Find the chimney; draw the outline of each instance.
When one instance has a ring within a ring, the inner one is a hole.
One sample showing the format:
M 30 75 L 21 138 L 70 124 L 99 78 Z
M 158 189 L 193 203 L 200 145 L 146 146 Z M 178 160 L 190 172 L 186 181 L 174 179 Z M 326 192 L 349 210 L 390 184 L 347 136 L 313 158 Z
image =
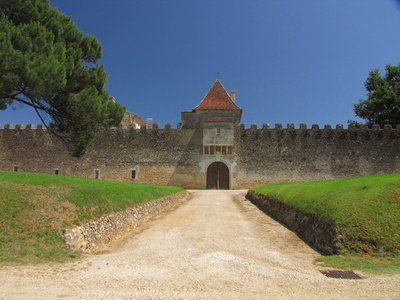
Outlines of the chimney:
M 236 93 L 233 89 L 230 93 L 230 97 L 233 102 L 236 103 Z

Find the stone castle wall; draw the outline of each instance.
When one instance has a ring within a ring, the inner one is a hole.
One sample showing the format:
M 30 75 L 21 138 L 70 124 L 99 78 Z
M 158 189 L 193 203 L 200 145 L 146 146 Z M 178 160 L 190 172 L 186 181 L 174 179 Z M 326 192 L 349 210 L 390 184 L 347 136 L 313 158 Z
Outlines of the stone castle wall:
M 319 180 L 400 172 L 400 128 L 393 129 L 390 125 L 382 129 L 375 125 L 372 130 L 366 127 L 358 128 L 351 126 L 345 130 L 341 124 L 334 129 L 328 124 L 321 130 L 316 124 L 311 129 L 302 124 L 297 130 L 291 123 L 286 129 L 282 128 L 281 124 L 277 124 L 273 130 L 266 125 L 259 129 L 253 124 L 249 130 L 241 126 L 236 136 L 236 150 L 238 170 L 238 178 L 236 182 L 238 186 L 248 188 L 263 184 L 285 182 L 293 182 Z
M 20 124 L 13 129 L 9 124 L 0 130 L 0 170 L 12 171 L 17 166 L 18 171 L 46 173 L 54 173 L 58 169 L 58 174 L 94 178 L 96 170 L 98 170 L 100 179 L 127 182 L 181 186 L 186 188 L 199 186 L 197 171 L 199 157 L 198 153 L 202 147 L 199 143 L 202 133 L 195 130 L 165 129 L 157 129 L 157 123 L 153 129 L 112 129 L 99 132 L 96 138 L 88 149 L 87 154 L 80 158 L 70 156 L 62 140 L 45 130 L 40 125 L 36 130 L 29 126 L 24 130 Z M 132 179 L 132 171 L 135 171 L 135 179 Z
M 327 125 L 321 130 L 316 124 L 309 128 L 302 124 L 296 129 L 291 123 L 284 129 L 280 123 L 271 128 L 266 124 L 259 130 L 255 124 L 246 129 L 242 123 L 234 128 L 234 136 L 233 155 L 224 157 L 217 153 L 213 156 L 203 154 L 203 129 L 172 129 L 168 123 L 164 129 L 160 129 L 158 124 L 154 124 L 153 129 L 111 129 L 100 132 L 88 149 L 87 154 L 80 158 L 71 157 L 62 141 L 39 125 L 36 129 L 28 124 L 25 129 L 22 125 L 7 125 L 0 129 L 0 170 L 12 171 L 16 166 L 19 171 L 49 173 L 93 178 L 98 174 L 100 179 L 129 182 L 172 185 L 187 188 L 205 188 L 207 166 L 214 161 L 226 162 L 230 171 L 231 189 L 246 188 L 268 183 L 319 180 L 326 179 L 400 172 L 400 128 L 392 128 L 388 126 L 382 129 L 376 126 L 372 129 L 338 126 L 334 129 Z M 135 176 L 132 180 L 132 170 Z

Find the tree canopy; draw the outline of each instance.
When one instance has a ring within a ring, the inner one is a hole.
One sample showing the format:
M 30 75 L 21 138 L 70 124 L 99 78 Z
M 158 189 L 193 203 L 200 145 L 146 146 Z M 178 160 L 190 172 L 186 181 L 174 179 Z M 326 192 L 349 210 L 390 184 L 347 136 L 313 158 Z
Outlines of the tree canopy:
M 367 125 L 379 124 L 381 126 L 388 124 L 395 126 L 400 123 L 400 64 L 397 66 L 393 66 L 389 64 L 385 68 L 386 72 L 384 76 L 379 73 L 379 69 L 371 70 L 365 83 L 368 99 L 362 100 L 355 104 L 354 105 L 354 112 L 359 117 L 366 120 Z
M 72 155 L 81 156 L 85 151 L 88 145 L 94 138 L 98 129 L 119 125 L 125 111 L 125 107 L 111 100 L 105 86 L 108 77 L 103 66 L 98 64 L 98 60 L 102 57 L 102 46 L 95 37 L 83 34 L 76 26 L 70 18 L 49 5 L 49 0 L 0 0 L 0 109 L 5 109 L 15 102 L 20 103 L 34 107 L 39 116 L 50 130 L 67 139 L 69 145 L 72 145 Z

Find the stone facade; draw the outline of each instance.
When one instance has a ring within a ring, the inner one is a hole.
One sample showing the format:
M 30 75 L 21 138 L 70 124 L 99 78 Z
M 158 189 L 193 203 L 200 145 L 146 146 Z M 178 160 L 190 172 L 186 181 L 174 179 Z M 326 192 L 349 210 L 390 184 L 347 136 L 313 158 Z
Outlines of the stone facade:
M 258 129 L 254 126 L 246 130 L 242 125 L 238 130 L 235 143 L 238 167 L 239 171 L 237 185 L 243 187 L 250 187 L 262 184 L 284 182 L 294 182 L 332 179 L 346 177 L 364 176 L 400 172 L 400 128 L 393 128 L 389 125 L 383 129 L 376 127 L 369 129 L 365 127 L 356 129 L 352 126 L 345 130 L 340 124 L 334 130 L 327 124 L 322 130 L 315 124 L 311 129 L 302 124 L 299 129 L 295 129 L 291 123 L 283 130 L 281 124 L 276 124 L 274 130 L 265 125 L 263 129 Z
M 120 128 L 125 129 L 131 128 L 135 129 L 139 129 L 142 127 L 149 127 L 149 125 L 144 121 L 136 114 L 130 112 L 126 112 L 119 126 Z
M 234 93 L 228 94 L 218 79 L 197 107 L 190 111 L 182 112 L 182 121 L 175 130 L 169 123 L 162 130 L 157 122 L 150 128 L 146 126 L 125 126 L 100 132 L 88 149 L 87 154 L 80 158 L 71 157 L 62 141 L 50 133 L 41 125 L 35 129 L 32 125 L 23 126 L 6 124 L 0 131 L 0 170 L 49 173 L 128 182 L 170 185 L 196 189 L 213 188 L 228 188 L 233 189 L 246 188 L 269 183 L 306 181 L 400 172 L 400 127 L 394 128 L 387 126 L 383 128 L 375 127 L 371 129 L 350 127 L 345 130 L 341 124 L 333 128 L 327 124 L 323 129 L 314 124 L 310 129 L 303 123 L 298 129 L 289 123 L 285 129 L 280 123 L 271 128 L 267 123 L 260 128 L 253 124 L 247 129 L 240 121 L 242 111 L 234 102 Z

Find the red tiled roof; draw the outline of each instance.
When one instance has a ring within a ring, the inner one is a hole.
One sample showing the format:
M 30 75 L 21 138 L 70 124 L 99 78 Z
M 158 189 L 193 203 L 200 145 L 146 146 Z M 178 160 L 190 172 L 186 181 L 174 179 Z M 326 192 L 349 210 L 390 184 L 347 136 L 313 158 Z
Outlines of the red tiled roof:
M 241 110 L 241 108 L 236 105 L 232 100 L 225 89 L 222 85 L 220 81 L 217 79 L 212 86 L 203 99 L 200 104 L 195 107 L 194 110 Z

